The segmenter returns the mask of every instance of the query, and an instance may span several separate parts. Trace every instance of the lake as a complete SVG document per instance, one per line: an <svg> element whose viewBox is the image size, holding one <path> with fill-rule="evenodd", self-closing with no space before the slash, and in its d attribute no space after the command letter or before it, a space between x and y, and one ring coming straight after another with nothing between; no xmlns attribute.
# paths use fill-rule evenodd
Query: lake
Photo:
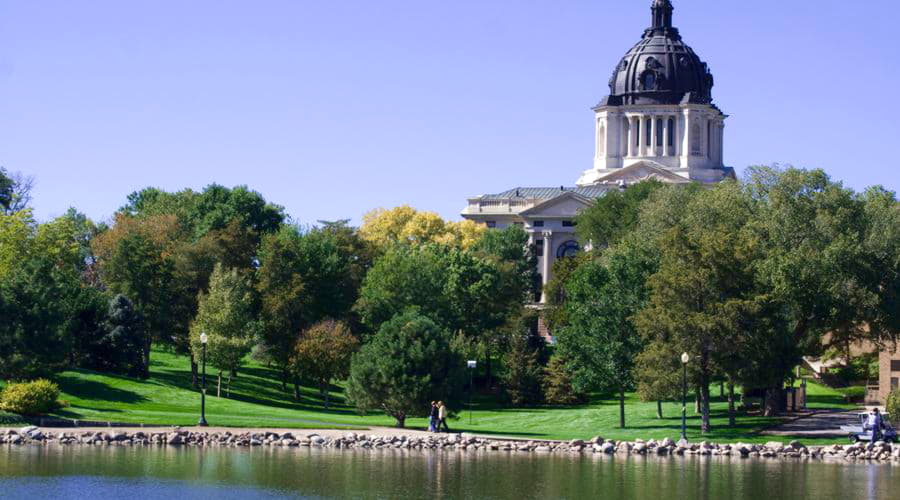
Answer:
<svg viewBox="0 0 900 500"><path fill-rule="evenodd" d="M521 454L497 452L446 452L390 450L356 451L312 448L194 448L49 445L51 446L0 446L0 498L164 498L171 500L199 498L475 498L508 499L539 498L686 499L760 499L797 498L834 499L865 498L900 498L900 469L899 465L711 457L615 457L598 454L572 455Z"/></svg>

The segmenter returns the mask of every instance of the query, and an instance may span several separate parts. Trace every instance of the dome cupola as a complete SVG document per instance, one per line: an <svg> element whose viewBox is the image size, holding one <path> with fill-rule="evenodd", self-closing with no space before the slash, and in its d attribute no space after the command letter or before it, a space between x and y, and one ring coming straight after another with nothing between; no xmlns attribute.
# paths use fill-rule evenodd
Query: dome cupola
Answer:
<svg viewBox="0 0 900 500"><path fill-rule="evenodd" d="M707 66L682 39L677 29L672 24L673 6L670 0L653 0L651 26L645 31L641 40L629 50L615 69L609 83L610 93L599 105L604 106L663 104L712 104L713 77Z"/></svg>

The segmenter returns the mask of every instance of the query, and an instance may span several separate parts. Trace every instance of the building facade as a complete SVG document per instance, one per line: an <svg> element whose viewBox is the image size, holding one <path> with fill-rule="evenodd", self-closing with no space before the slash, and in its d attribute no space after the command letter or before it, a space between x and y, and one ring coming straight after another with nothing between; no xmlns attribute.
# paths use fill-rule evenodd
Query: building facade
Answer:
<svg viewBox="0 0 900 500"><path fill-rule="evenodd" d="M496 229L518 224L527 231L538 252L538 270L545 285L551 278L553 262L576 253L583 248L575 237L574 219L580 211L610 190L623 189L629 185L650 178L669 183L714 183L734 176L734 170L724 165L724 124L727 116L712 103L713 76L708 67L682 39L678 30L672 23L674 9L670 0L654 0L651 9L651 26L645 30L641 38L616 65L609 83L609 93L593 108L595 125L595 150L591 168L582 172L572 187L520 187L470 198L461 216Z"/></svg>

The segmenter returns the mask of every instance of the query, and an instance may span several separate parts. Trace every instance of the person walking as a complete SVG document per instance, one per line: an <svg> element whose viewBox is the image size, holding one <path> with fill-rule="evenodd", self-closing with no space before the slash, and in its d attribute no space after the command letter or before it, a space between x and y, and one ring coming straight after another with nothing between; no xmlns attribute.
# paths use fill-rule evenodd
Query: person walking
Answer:
<svg viewBox="0 0 900 500"><path fill-rule="evenodd" d="M868 426L871 430L872 434L872 442L876 442L882 440L882 430L884 426L884 422L882 417L878 408L874 408L874 410L870 414L868 418Z"/></svg>
<svg viewBox="0 0 900 500"><path fill-rule="evenodd" d="M443 429L443 432L450 432L449 428L446 422L447 414L447 409L443 402L439 400L438 405L438 427L437 425L438 432L442 432L441 429Z"/></svg>
<svg viewBox="0 0 900 500"><path fill-rule="evenodd" d="M429 417L429 432L436 432L439 420L439 410L436 402L432 400L431 407Z"/></svg>

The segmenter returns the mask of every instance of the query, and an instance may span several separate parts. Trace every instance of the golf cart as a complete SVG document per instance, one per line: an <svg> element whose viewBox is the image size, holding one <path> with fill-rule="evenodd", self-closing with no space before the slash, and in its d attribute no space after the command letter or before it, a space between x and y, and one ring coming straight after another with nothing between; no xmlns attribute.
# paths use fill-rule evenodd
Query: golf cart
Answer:
<svg viewBox="0 0 900 500"><path fill-rule="evenodd" d="M848 432L850 442L871 441L874 433L866 425L869 413L858 413L859 425L845 426L841 426L841 430ZM884 426L881 439L883 441L892 443L897 441L897 433L890 423L887 414L882 415Z"/></svg>

